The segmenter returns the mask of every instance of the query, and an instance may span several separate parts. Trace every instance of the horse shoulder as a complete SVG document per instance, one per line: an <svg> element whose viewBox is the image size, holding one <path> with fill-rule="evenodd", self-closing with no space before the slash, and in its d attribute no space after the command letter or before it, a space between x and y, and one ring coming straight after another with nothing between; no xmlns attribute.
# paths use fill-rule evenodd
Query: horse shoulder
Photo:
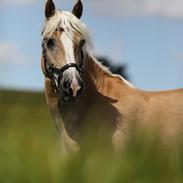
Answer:
<svg viewBox="0 0 183 183"><path fill-rule="evenodd" d="M116 83L114 90L112 94L114 96L111 98L115 98L117 102L115 103L114 104L114 105L118 110L121 114L123 119L122 122L123 124L124 118L126 122L132 121L137 121L138 119L138 115L142 112L144 104L148 98L145 98L143 94L137 89L134 87L127 81L120 77L116 76L113 79L113 83Z"/></svg>

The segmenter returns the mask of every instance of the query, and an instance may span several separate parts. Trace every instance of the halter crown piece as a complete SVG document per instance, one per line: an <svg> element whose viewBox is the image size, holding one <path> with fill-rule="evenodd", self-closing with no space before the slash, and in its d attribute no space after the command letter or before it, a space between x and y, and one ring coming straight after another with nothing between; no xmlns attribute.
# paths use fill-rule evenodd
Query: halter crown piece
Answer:
<svg viewBox="0 0 183 183"><path fill-rule="evenodd" d="M45 76L50 78L52 81L54 87L54 91L57 92L61 91L60 90L59 88L60 84L60 80L62 79L63 75L64 72L71 67L75 67L81 76L83 73L83 52L81 52L81 62L79 64L75 63L69 63L65 65L61 68L55 68L50 65L47 59L46 50L46 45L47 41L45 38L42 42L42 52L44 63L46 74ZM81 40L79 46L82 50L82 46L85 44L85 40Z"/></svg>

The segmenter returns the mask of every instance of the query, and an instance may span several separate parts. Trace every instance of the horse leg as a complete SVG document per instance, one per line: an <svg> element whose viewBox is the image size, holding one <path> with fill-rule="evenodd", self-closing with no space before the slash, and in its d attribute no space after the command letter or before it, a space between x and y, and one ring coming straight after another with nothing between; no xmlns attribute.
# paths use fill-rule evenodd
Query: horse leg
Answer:
<svg viewBox="0 0 183 183"><path fill-rule="evenodd" d="M50 112L55 124L58 131L59 132L60 140L61 145L63 154L68 154L72 153L72 154L79 151L79 145L74 141L70 138L65 129L63 121L58 108L58 98L57 94L53 91L51 80L48 78L46 78L45 81L45 93L48 106Z"/></svg>
<svg viewBox="0 0 183 183"><path fill-rule="evenodd" d="M63 124L61 116L58 109L58 98L57 94L53 91L52 84L51 80L49 78L45 78L45 91L46 99L48 106L49 110L54 121L57 129L59 132L60 133L61 133L63 128Z"/></svg>
<svg viewBox="0 0 183 183"><path fill-rule="evenodd" d="M119 154L125 150L126 143L127 139L127 135L123 128L125 127L121 127L118 123L117 128L114 133L112 137L112 143L114 147L115 152L118 154Z"/></svg>

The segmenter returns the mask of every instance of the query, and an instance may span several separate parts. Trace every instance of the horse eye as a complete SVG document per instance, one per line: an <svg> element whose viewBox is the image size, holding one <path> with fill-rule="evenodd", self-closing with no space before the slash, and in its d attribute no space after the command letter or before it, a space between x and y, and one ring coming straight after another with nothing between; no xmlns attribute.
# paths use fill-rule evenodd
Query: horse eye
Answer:
<svg viewBox="0 0 183 183"><path fill-rule="evenodd" d="M53 48L55 45L55 40L51 38L51 40L50 38L47 42L47 47L49 48Z"/></svg>
<svg viewBox="0 0 183 183"><path fill-rule="evenodd" d="M80 42L81 47L83 47L86 41L85 41L83 38Z"/></svg>
<svg viewBox="0 0 183 183"><path fill-rule="evenodd" d="M63 32L64 32L64 29L61 27L60 27L56 29L56 31Z"/></svg>
<svg viewBox="0 0 183 183"><path fill-rule="evenodd" d="M64 30L61 26L59 29L60 32L64 32Z"/></svg>

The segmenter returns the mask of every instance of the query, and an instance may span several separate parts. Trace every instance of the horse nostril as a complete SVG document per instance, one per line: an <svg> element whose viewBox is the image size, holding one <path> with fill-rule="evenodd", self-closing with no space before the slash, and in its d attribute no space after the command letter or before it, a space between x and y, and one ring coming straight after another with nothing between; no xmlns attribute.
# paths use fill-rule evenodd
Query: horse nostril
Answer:
<svg viewBox="0 0 183 183"><path fill-rule="evenodd" d="M77 94L80 95L82 93L83 89L82 85L81 87L78 91Z"/></svg>
<svg viewBox="0 0 183 183"><path fill-rule="evenodd" d="M69 90L70 88L70 82L68 81L64 81L63 83L63 87L65 90Z"/></svg>
<svg viewBox="0 0 183 183"><path fill-rule="evenodd" d="M73 91L71 87L69 87L68 91L72 96Z"/></svg>
<svg viewBox="0 0 183 183"><path fill-rule="evenodd" d="M83 84L84 86L83 81L82 82L80 79L79 84L81 88L80 90L84 89L83 88Z"/></svg>

